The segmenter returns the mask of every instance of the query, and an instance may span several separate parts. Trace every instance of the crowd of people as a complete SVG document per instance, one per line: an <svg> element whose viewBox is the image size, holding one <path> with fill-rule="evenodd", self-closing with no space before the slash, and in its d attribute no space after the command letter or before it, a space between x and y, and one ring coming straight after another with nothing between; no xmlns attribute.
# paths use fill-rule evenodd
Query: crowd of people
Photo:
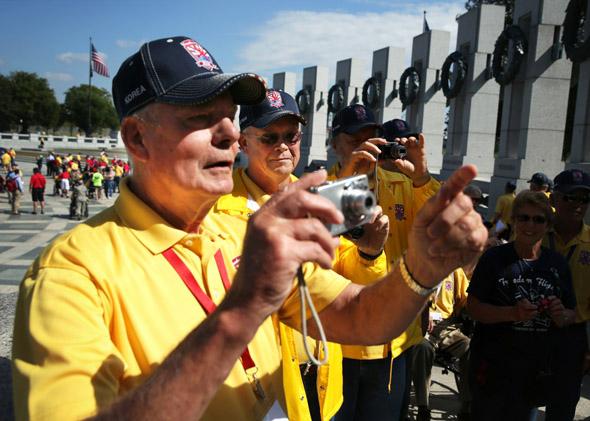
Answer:
<svg viewBox="0 0 590 421"><path fill-rule="evenodd" d="M36 160L36 165L30 177L28 190L32 197L33 205L32 213L37 214L38 208L41 214L45 214L45 194L47 186L47 180L53 179L52 195L71 199L70 208L70 217L80 219L88 215L87 208L88 199L102 200L103 193L105 198L111 198L114 194L119 192L119 184L124 177L130 174L130 163L117 157L111 158L103 150L97 158L89 154L83 158L78 154L57 154L53 152L48 152L47 156L39 155ZM16 161L16 152L12 148L1 154L3 169L0 173L0 189L7 191L12 214L20 215L21 200L26 191L24 175ZM46 168L45 176L42 172L44 163Z"/></svg>
<svg viewBox="0 0 590 421"><path fill-rule="evenodd" d="M277 401L290 420L407 420L413 382L420 421L430 419L429 392L431 371L437 354L446 353L459 364L460 420L532 420L539 406L546 406L546 420L573 420L589 345L585 325L590 318L590 286L586 286L590 261L590 232L583 219L590 201L590 175L570 169L555 176L552 194L529 190L516 194L511 182L489 222L476 211L482 191L472 182L477 173L473 166L462 166L443 182L431 177L426 159L427 139L399 118L379 125L371 109L359 104L347 106L333 115L331 145L339 162L327 173L323 170L295 177L305 119L290 94L270 89L255 74L224 74L210 53L196 41L184 36L150 41L123 63L113 81L113 97L121 122L121 135L134 165L134 174L120 181L120 196L116 204L53 242L28 270L21 285L15 320L13 356L14 395L17 418L24 419L263 419ZM327 181L365 174L378 204L360 228L334 239L325 225L343 223L345 209L308 189ZM380 154L387 144L403 145L404 158ZM238 147L248 158L247 168L233 169ZM239 104L239 131L233 124Z"/></svg>

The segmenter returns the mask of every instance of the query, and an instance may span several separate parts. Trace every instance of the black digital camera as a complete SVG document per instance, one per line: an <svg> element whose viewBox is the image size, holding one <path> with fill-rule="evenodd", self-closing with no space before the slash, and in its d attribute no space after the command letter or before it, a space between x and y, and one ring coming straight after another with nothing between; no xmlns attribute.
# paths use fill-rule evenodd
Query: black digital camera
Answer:
<svg viewBox="0 0 590 421"><path fill-rule="evenodd" d="M388 160L404 159L407 154L406 147L402 145L397 142L389 142L384 145L377 145L381 151L379 155L378 154L378 159L390 159Z"/></svg>
<svg viewBox="0 0 590 421"><path fill-rule="evenodd" d="M349 177L310 188L309 191L320 195L330 200L343 215L345 220L343 224L326 224L326 226L333 236L337 236L369 222L375 212L376 198L369 188L368 179L366 175L358 175Z"/></svg>

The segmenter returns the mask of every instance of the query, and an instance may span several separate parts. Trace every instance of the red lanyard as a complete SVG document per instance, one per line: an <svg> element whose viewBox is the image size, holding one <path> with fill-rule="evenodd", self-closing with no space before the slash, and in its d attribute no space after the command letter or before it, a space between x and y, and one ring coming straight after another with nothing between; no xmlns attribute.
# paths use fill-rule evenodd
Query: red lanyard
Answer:
<svg viewBox="0 0 590 421"><path fill-rule="evenodd" d="M207 315L211 314L216 308L215 304L199 285L189 269L172 248L170 248L163 252L163 255L175 270L196 299L205 311ZM215 254L215 259L219 273L226 291L230 288L230 283L228 274L225 265L222 252L219 249ZM246 347L241 356L241 362L245 371L256 366L251 356L247 347Z"/></svg>

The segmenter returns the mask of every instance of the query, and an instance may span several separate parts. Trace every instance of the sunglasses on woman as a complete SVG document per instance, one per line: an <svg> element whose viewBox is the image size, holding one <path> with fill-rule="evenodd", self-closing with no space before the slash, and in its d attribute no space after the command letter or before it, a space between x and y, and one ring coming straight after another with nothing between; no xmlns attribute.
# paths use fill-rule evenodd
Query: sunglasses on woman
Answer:
<svg viewBox="0 0 590 421"><path fill-rule="evenodd" d="M532 216L525 214L518 214L520 215L516 215L516 220L519 222L527 222L531 220L532 220L533 223L538 224L543 224L547 222L547 218L543 216L537 215Z"/></svg>

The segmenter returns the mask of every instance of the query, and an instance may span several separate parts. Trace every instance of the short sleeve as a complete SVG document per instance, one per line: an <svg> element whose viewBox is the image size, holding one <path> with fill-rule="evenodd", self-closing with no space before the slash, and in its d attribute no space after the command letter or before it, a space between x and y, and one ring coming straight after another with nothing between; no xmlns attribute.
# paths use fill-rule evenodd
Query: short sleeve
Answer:
<svg viewBox="0 0 590 421"><path fill-rule="evenodd" d="M95 414L98 407L107 406L116 398L125 364L110 339L108 326L105 322L105 301L93 282L85 276L75 271L55 268L39 270L34 278L25 278L20 289L15 318L13 353L13 377L16 419L52 419L61 420L78 419Z"/></svg>
<svg viewBox="0 0 590 421"><path fill-rule="evenodd" d="M318 313L334 301L351 282L342 276L331 270L325 270L314 264L306 263L303 267L303 271L306 283L315 307ZM301 329L300 305L300 294L295 282L295 287L279 311L279 318L284 323L299 330ZM307 307L307 318L312 317L308 307Z"/></svg>
<svg viewBox="0 0 590 421"><path fill-rule="evenodd" d="M482 255L474 271L467 290L468 294L473 296L483 302L488 302L493 289L493 282L492 275L495 271L493 269L494 260L492 256L496 253L490 253L495 250L492 248ZM501 262L495 262L498 264Z"/></svg>

